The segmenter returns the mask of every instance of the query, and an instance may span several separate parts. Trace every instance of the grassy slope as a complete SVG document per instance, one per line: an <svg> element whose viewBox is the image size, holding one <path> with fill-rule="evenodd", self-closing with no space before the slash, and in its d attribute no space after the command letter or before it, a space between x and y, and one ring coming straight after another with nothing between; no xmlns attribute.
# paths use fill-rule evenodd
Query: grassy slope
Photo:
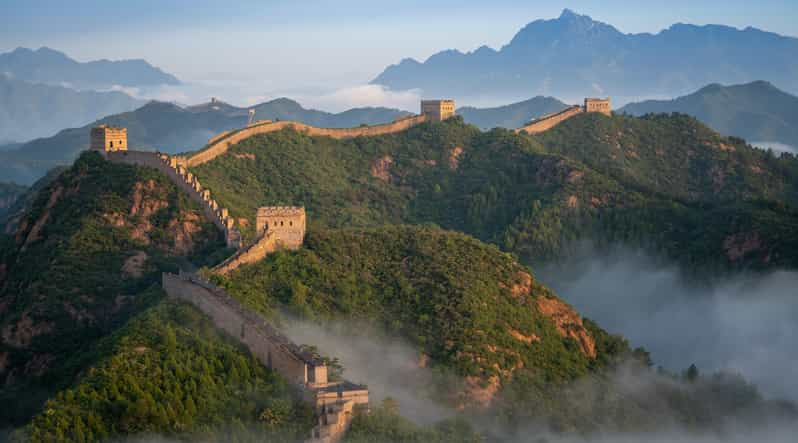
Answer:
<svg viewBox="0 0 798 443"><path fill-rule="evenodd" d="M528 263L561 255L573 240L588 238L599 245L619 240L631 246L646 245L686 264L712 268L798 266L798 234L793 204L796 161L789 158L778 160L742 145L739 141L721 138L693 120L674 115L643 119L582 115L539 137L518 136L502 129L483 133L455 118L441 124L424 124L399 134L339 141L302 135L288 130L251 138L194 171L235 216L249 219L250 226L257 206L281 204L306 205L311 226L371 226L394 223L434 222L449 229L460 230L519 254ZM633 146L638 158L623 157L612 138L620 132L620 146ZM707 171L723 170L723 185L717 190ZM728 254L737 244L746 244L745 238L756 238L741 255ZM714 143L733 144L737 151L720 151ZM676 154L658 156L657 150Z"/></svg>

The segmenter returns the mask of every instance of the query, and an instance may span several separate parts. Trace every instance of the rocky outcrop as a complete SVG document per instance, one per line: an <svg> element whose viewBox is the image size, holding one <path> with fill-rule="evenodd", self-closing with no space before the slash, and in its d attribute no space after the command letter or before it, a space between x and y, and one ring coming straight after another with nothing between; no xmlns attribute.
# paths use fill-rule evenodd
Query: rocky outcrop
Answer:
<svg viewBox="0 0 798 443"><path fill-rule="evenodd" d="M385 182L391 182L391 175L389 169L394 160L393 157L389 155L386 155L375 160L372 164L370 170L370 175L375 178Z"/></svg>
<svg viewBox="0 0 798 443"><path fill-rule="evenodd" d="M223 232L228 246L237 248L241 247L241 235L235 223L235 219L231 217L227 209L220 206L218 202L212 198L210 190L203 187L198 178L191 173L182 165L183 161L179 158L159 153L127 150L109 152L105 153L107 159L112 162L152 167L162 172L181 190L187 193L190 198L199 204L209 220ZM134 208L139 208L135 203L135 192L134 195ZM140 208L142 212L148 208Z"/></svg>
<svg viewBox="0 0 798 443"><path fill-rule="evenodd" d="M561 336L573 338L578 343L583 354L590 358L596 358L595 341L584 326L582 318L575 310L560 300L556 298L544 296L537 296L536 303L539 311L553 322L556 329Z"/></svg>

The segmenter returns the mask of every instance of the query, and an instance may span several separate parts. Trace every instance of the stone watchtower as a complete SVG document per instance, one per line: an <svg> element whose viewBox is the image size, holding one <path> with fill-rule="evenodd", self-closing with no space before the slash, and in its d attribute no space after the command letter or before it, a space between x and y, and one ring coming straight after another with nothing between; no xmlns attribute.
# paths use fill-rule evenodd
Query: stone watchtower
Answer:
<svg viewBox="0 0 798 443"><path fill-rule="evenodd" d="M597 98L584 98L584 112L588 113L591 112L596 112L604 114L608 116L611 116L610 98L608 97L603 99Z"/></svg>
<svg viewBox="0 0 798 443"><path fill-rule="evenodd" d="M258 235L267 232L274 232L277 241L287 248L294 249L301 247L303 242L306 229L306 215L304 207L274 206L276 207L262 207L258 208L256 218L256 230Z"/></svg>
<svg viewBox="0 0 798 443"><path fill-rule="evenodd" d="M442 121L455 115L455 104L454 100L443 99L439 100L421 100L421 114L426 116L433 121Z"/></svg>
<svg viewBox="0 0 798 443"><path fill-rule="evenodd" d="M119 127L112 127L104 124L91 129L90 145L90 149L103 153L117 151L126 151L128 147L127 140L127 129Z"/></svg>

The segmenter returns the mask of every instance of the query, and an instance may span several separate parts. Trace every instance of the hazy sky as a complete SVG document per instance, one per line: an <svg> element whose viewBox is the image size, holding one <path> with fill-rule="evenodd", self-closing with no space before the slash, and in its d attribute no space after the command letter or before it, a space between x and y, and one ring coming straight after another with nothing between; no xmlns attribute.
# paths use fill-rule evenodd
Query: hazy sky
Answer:
<svg viewBox="0 0 798 443"><path fill-rule="evenodd" d="M798 0L710 0L678 0L650 2L605 1L536 2L527 0L453 1L408 0L385 2L357 0L225 0L142 0L132 1L84 0L1 0L0 5L0 51L8 51L18 46L33 47L47 46L64 51L80 61L101 58L143 58L184 80L208 88L218 84L224 94L239 89L237 100L252 101L281 94L313 96L365 84L387 65L406 57L422 59L442 49L472 50L483 44L497 48L509 41L523 25L536 19L557 17L564 7L614 25L623 32L656 32L676 22L701 24L720 23L740 27L752 26L784 34L798 36ZM196 92L174 91L175 99L193 99ZM330 98L331 106L341 98Z"/></svg>

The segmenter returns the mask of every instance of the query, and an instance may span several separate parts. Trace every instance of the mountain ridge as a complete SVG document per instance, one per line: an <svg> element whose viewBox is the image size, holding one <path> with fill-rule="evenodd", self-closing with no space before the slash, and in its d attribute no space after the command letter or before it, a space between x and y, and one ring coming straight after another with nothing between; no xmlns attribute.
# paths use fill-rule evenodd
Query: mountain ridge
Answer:
<svg viewBox="0 0 798 443"><path fill-rule="evenodd" d="M256 109L255 119L296 120L323 127L353 127L363 124L373 124L389 122L410 113L394 109L377 107L371 108L355 108L339 113L333 113L305 108L295 101L285 98L280 98L246 108L241 108L216 101L184 108L172 103L152 101L133 111L107 116L82 127L65 129L50 137L35 139L13 149L0 152L0 175L9 180L24 184L30 184L52 167L69 163L83 150L88 148L90 128L99 124L128 127L128 141L131 148L176 153L201 149L210 138L223 131L244 127L248 120L248 109Z"/></svg>
<svg viewBox="0 0 798 443"><path fill-rule="evenodd" d="M129 111L141 106L145 102L118 91L80 91L56 85L29 82L0 74L0 143L13 142L25 142L41 137L49 137L66 128L82 125L108 115Z"/></svg>
<svg viewBox="0 0 798 443"><path fill-rule="evenodd" d="M425 94L464 97L479 89L481 96L490 95L510 99L540 94L570 98L574 91L591 91L598 94L610 91L613 96L636 97L650 95L677 95L713 82L736 83L764 79L777 83L791 91L798 91L798 38L784 36L750 27L742 30L722 25L703 25L675 24L657 33L626 34L607 24L566 9L558 18L534 20L518 31L512 39L498 50L483 47L471 52L448 50L435 53L423 62L405 58L398 64L389 66L371 82L397 90L420 88Z"/></svg>
<svg viewBox="0 0 798 443"><path fill-rule="evenodd" d="M798 116L794 113L798 106L798 97L780 90L770 82L760 80L744 84L724 85L717 83L707 85L692 93L669 100L649 100L627 104L617 111L639 116L647 113L678 112L690 115L700 120L722 134L740 137L753 142L778 142L793 146L798 146Z"/></svg>
<svg viewBox="0 0 798 443"><path fill-rule="evenodd" d="M182 83L174 76L169 74L141 59L134 59L113 61L105 59L82 62L76 61L62 52L43 46L35 50L19 47L11 52L0 54L0 71L19 79L40 83L71 86L78 89L105 89L117 86L133 87L138 86L177 85Z"/></svg>

